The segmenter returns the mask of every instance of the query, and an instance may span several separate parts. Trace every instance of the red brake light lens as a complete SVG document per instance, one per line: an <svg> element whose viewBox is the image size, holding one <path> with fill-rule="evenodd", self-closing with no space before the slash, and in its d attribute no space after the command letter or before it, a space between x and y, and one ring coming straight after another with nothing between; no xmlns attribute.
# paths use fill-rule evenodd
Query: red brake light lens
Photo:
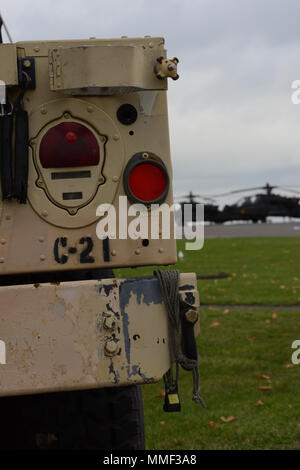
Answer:
<svg viewBox="0 0 300 470"><path fill-rule="evenodd" d="M141 154L136 154L129 162L124 173L124 182L125 190L128 196L133 202L150 203L157 203L161 202L165 199L168 192L169 184L168 174L162 161L158 157L151 159L144 159Z"/></svg>
<svg viewBox="0 0 300 470"><path fill-rule="evenodd" d="M156 199L160 197L163 193L165 189L166 185L166 176L161 168L151 163L141 163L132 170L129 177L129 186L131 191L136 198L146 201L151 201Z"/></svg>
<svg viewBox="0 0 300 470"><path fill-rule="evenodd" d="M57 125L48 130L42 139L39 152L41 164L45 168L75 167L96 165L99 163L100 155L99 145L95 136L88 128L80 124L73 122L65 122Z"/></svg>

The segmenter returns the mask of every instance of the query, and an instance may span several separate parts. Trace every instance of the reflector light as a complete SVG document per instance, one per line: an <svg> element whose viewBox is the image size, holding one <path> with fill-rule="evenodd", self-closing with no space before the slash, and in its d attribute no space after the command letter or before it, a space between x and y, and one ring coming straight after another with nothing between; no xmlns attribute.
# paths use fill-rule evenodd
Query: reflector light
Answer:
<svg viewBox="0 0 300 470"><path fill-rule="evenodd" d="M144 159L141 154L137 154L129 161L124 173L124 184L125 190L129 198L134 202L149 203L156 203L161 202L165 199L168 192L169 184L168 174L164 165L158 157L151 159Z"/></svg>
<svg viewBox="0 0 300 470"><path fill-rule="evenodd" d="M95 136L88 128L80 124L73 122L65 122L57 125L48 130L42 139L40 146L39 154L41 163L44 168L52 168L73 167L97 165L99 163L100 155L99 145Z"/></svg>
<svg viewBox="0 0 300 470"><path fill-rule="evenodd" d="M165 189L166 185L166 178L164 173L161 168L151 163L141 163L132 170L129 177L129 185L130 189L134 195L139 199L146 201L151 201L156 199L161 196Z"/></svg>
<svg viewBox="0 0 300 470"><path fill-rule="evenodd" d="M77 135L73 132L67 132L65 136L66 141L69 143L74 143L77 139Z"/></svg>

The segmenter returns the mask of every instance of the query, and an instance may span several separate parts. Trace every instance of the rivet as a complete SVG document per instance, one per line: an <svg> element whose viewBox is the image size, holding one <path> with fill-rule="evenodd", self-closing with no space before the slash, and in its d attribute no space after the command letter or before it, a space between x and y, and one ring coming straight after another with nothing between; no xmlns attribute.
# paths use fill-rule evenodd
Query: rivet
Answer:
<svg viewBox="0 0 300 470"><path fill-rule="evenodd" d="M40 110L41 114L46 114L47 113L47 109L45 107L41 108L41 112Z"/></svg>
<svg viewBox="0 0 300 470"><path fill-rule="evenodd" d="M163 253L164 251L164 249L163 248L159 248L158 252L159 250L159 253Z"/></svg>
<svg viewBox="0 0 300 470"><path fill-rule="evenodd" d="M118 176L113 176L112 180L114 181L112 182L118 182L119 180Z"/></svg>
<svg viewBox="0 0 300 470"><path fill-rule="evenodd" d="M35 52L39 52L40 50L41 49L37 46L35 46L34 49Z"/></svg>
<svg viewBox="0 0 300 470"><path fill-rule="evenodd" d="M136 249L135 252L135 254L139 255L141 253L140 249Z"/></svg>
<svg viewBox="0 0 300 470"><path fill-rule="evenodd" d="M44 261L46 259L45 255L41 255L40 258L41 261Z"/></svg>
<svg viewBox="0 0 300 470"><path fill-rule="evenodd" d="M3 245L7 244L6 243L6 239L1 239L0 243Z"/></svg>
<svg viewBox="0 0 300 470"><path fill-rule="evenodd" d="M112 355L116 354L116 353L118 349L118 344L116 342L112 341L107 341L105 344L105 351L108 355Z"/></svg>
<svg viewBox="0 0 300 470"><path fill-rule="evenodd" d="M111 253L112 256L116 256L117 253L116 250L112 250Z"/></svg>
<svg viewBox="0 0 300 470"><path fill-rule="evenodd" d="M120 135L116 134L114 135L113 136L113 140L118 141L119 140L119 136Z"/></svg>
<svg viewBox="0 0 300 470"><path fill-rule="evenodd" d="M115 319L111 316L112 317L108 317L104 319L104 323L103 324L104 328L111 330L112 330L116 327L116 323Z"/></svg>
<svg viewBox="0 0 300 470"><path fill-rule="evenodd" d="M87 109L87 111L91 113L92 111L93 113L93 107L92 106L88 106Z"/></svg>
<svg viewBox="0 0 300 470"><path fill-rule="evenodd" d="M39 242L42 242L40 243L44 242L45 238L46 237L40 236L39 238Z"/></svg>
<svg viewBox="0 0 300 470"><path fill-rule="evenodd" d="M198 312L194 309L189 309L185 314L185 316L188 322L193 323L195 323L197 321L198 317Z"/></svg>
<svg viewBox="0 0 300 470"><path fill-rule="evenodd" d="M4 263L4 258L0 258L0 263Z"/></svg>
<svg viewBox="0 0 300 470"><path fill-rule="evenodd" d="M43 217L47 217L48 216L48 212L45 210L43 210L41 214Z"/></svg>
<svg viewBox="0 0 300 470"><path fill-rule="evenodd" d="M65 114L63 115L65 119L69 119L70 117L70 113L66 112L67 113L63 113Z"/></svg>
<svg viewBox="0 0 300 470"><path fill-rule="evenodd" d="M31 61L29 59L25 59L23 62L23 66L26 68L30 68L31 64Z"/></svg>

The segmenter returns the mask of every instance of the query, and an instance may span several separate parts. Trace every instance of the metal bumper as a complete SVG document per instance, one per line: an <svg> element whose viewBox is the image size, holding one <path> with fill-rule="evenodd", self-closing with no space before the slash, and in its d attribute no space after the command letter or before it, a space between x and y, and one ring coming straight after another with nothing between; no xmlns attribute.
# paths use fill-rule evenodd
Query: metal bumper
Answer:
<svg viewBox="0 0 300 470"><path fill-rule="evenodd" d="M158 281L154 276L149 278L111 279L96 281L67 282L58 284L47 284L0 287L0 395L16 395L68 390L96 388L121 385L151 383L159 380L170 367L170 361L167 312L164 305ZM180 274L180 295L198 308L198 296L195 274Z"/></svg>

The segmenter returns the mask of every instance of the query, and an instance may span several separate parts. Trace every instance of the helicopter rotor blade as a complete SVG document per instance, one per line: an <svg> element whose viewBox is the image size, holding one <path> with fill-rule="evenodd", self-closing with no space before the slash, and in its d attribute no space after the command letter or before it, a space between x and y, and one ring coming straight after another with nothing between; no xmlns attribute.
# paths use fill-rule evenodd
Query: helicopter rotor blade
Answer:
<svg viewBox="0 0 300 470"><path fill-rule="evenodd" d="M191 195L187 195L175 196L174 199L181 199L188 198L186 199L193 197L191 198L200 197L204 197L198 194L193 194Z"/></svg>
<svg viewBox="0 0 300 470"><path fill-rule="evenodd" d="M278 187L288 192L291 192L296 194L300 194L300 191L299 190L291 189L287 187L281 186Z"/></svg>
<svg viewBox="0 0 300 470"><path fill-rule="evenodd" d="M266 189L266 186L262 186L260 187L256 187L244 189L239 190L235 190L220 194L212 195L209 196L215 198L219 197L228 196L232 194L243 193L241 192L246 192L263 189ZM272 186L273 189L276 186Z"/></svg>
<svg viewBox="0 0 300 470"><path fill-rule="evenodd" d="M267 183L266 185L262 186L242 189L229 191L224 193L203 195L190 193L191 194L181 196L177 196L173 199L183 199L200 198L204 200L215 202L216 198L228 196L241 193L260 190L271 191L276 188L282 189L286 191L292 192L300 195L300 191L293 188L298 185L291 185L283 186L275 185L271 185Z"/></svg>
<svg viewBox="0 0 300 470"><path fill-rule="evenodd" d="M212 201L215 200L210 197L198 194L192 194L192 196L190 195L176 196L175 195L174 200L183 199L187 199L187 200L191 199L200 198L204 200L208 200Z"/></svg>

